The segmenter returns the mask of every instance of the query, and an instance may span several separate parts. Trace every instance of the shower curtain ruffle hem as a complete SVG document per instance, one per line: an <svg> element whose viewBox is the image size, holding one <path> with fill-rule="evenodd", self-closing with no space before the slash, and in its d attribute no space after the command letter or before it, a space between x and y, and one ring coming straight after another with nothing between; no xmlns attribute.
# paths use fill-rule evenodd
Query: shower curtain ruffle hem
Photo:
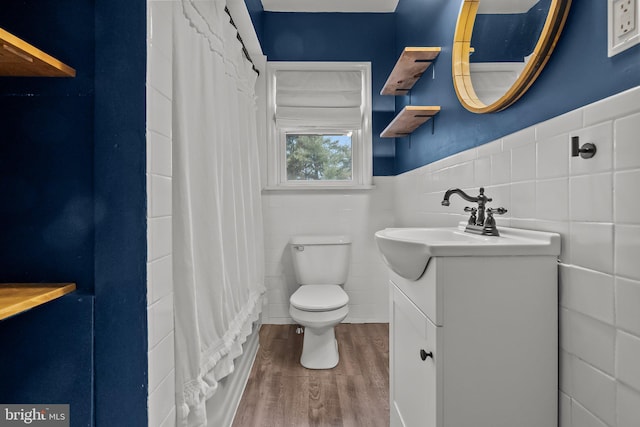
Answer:
<svg viewBox="0 0 640 427"><path fill-rule="evenodd" d="M253 324L259 317L261 311L262 293L254 293L246 308L234 320L223 341L223 348L212 348L202 353L203 371L199 377L184 383L184 403L177 409L179 419L187 419L190 413L202 414L206 400L213 396L218 386L218 381L230 374L234 371L234 359L242 355L243 351L242 345L246 342L247 337L251 334Z"/></svg>

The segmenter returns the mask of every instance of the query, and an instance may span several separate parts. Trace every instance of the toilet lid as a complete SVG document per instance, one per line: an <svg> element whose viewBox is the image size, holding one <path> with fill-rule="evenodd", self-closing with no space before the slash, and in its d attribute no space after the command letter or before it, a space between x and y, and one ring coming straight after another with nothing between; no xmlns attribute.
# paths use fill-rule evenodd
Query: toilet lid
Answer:
<svg viewBox="0 0 640 427"><path fill-rule="evenodd" d="M338 285L302 285L290 298L291 305L300 310L309 311L325 311L338 309L348 304L349 298L346 292Z"/></svg>

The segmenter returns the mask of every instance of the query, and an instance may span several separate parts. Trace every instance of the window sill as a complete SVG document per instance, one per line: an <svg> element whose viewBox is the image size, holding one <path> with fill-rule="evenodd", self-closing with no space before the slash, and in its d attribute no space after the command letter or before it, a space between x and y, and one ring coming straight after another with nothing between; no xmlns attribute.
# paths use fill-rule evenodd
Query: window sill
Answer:
<svg viewBox="0 0 640 427"><path fill-rule="evenodd" d="M262 191L263 193L268 192L333 192L356 191L368 191L376 188L376 185L368 185L332 186L312 185L314 186L286 186L270 186L264 187Z"/></svg>

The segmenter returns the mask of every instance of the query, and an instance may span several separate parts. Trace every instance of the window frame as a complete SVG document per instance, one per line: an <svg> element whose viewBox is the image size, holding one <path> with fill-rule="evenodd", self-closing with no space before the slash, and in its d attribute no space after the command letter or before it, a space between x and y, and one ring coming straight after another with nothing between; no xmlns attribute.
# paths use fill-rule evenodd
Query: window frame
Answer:
<svg viewBox="0 0 640 427"><path fill-rule="evenodd" d="M309 190L338 189L355 190L372 188L373 175L372 170L372 147L371 112L372 108L371 77L371 64L367 62L267 62L267 184L264 190ZM275 90L276 82L276 72L282 70L309 71L359 71L362 76L362 91L361 122L360 129L349 129L329 124L325 126L318 126L278 127L275 122L276 96ZM286 133L327 134L346 133L352 132L352 180L287 180L286 147Z"/></svg>

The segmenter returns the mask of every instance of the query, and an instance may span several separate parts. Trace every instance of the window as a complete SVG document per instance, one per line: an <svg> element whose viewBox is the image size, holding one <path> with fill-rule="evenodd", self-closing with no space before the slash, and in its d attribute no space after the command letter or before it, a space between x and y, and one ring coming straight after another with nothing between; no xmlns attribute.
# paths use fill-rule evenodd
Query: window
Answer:
<svg viewBox="0 0 640 427"><path fill-rule="evenodd" d="M268 189L369 188L372 182L371 125L371 91L369 63L327 63L307 62L301 63L277 62L268 64L268 120L269 134L267 174L268 178Z"/></svg>
<svg viewBox="0 0 640 427"><path fill-rule="evenodd" d="M312 180L317 181L321 180L330 181L352 181L352 143L351 132L340 134L336 132L322 133L288 133L286 135L286 181L305 181Z"/></svg>

